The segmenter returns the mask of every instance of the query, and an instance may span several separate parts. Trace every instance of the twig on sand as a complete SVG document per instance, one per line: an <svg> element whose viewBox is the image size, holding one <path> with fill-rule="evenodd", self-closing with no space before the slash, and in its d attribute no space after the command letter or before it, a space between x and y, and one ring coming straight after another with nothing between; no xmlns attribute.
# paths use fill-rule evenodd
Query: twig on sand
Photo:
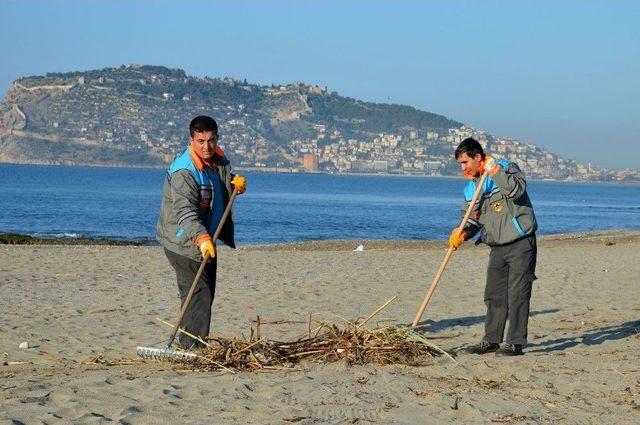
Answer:
<svg viewBox="0 0 640 425"><path fill-rule="evenodd" d="M375 316L379 313L390 304L397 299L397 295L395 295L372 313L362 322L357 325L355 329L359 328L364 325Z"/></svg>
<svg viewBox="0 0 640 425"><path fill-rule="evenodd" d="M297 324L304 323L303 321L295 320L273 319L275 320L262 320L260 321L261 325L269 325L290 324ZM256 320L252 320L251 323L256 323Z"/></svg>
<svg viewBox="0 0 640 425"><path fill-rule="evenodd" d="M260 338L262 339L257 340L251 344L250 344L239 351L235 353L236 355L248 350L256 345L261 342L265 341L265 338Z"/></svg>
<svg viewBox="0 0 640 425"><path fill-rule="evenodd" d="M184 329L179 327L178 332L190 337L191 338L203 344L208 347L211 347L211 345L198 336L196 336L190 333ZM160 318L157 318L157 320L164 324L169 326L170 327L175 328L175 325L172 324Z"/></svg>
<svg viewBox="0 0 640 425"><path fill-rule="evenodd" d="M48 356L55 360L58 363L63 363L63 361L60 357L46 351L42 350L40 350L40 353Z"/></svg>
<svg viewBox="0 0 640 425"><path fill-rule="evenodd" d="M146 362L141 359L130 359L108 360L105 359L101 356L94 356L83 363L88 364L95 364L104 365L109 367L113 366L130 365L136 365L143 364Z"/></svg>

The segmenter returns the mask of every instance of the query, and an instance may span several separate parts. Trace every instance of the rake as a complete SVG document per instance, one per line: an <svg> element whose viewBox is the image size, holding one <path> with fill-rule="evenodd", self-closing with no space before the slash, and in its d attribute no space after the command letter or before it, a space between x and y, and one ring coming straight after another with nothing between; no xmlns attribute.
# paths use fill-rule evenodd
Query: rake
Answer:
<svg viewBox="0 0 640 425"><path fill-rule="evenodd" d="M454 251L454 248L450 246L433 281L432 282L416 315L411 326L415 328L419 323L423 315L428 303L436 288L448 263L451 256ZM487 170L482 175L478 183L472 199L458 228L457 234L459 237L473 209L475 204L483 190L484 183L487 177Z"/></svg>
<svg viewBox="0 0 640 425"><path fill-rule="evenodd" d="M196 354L191 352L179 350L175 350L171 348L177 333L180 329L181 324L192 297L197 287L204 268L210 259L208 252L204 257L186 298L183 303L179 317L170 337L168 344L165 348L149 347L138 346L136 350L138 355L143 358L164 361L192 361L196 359ZM220 233L237 195L237 190L235 187L212 238L213 242L217 240Z"/></svg>

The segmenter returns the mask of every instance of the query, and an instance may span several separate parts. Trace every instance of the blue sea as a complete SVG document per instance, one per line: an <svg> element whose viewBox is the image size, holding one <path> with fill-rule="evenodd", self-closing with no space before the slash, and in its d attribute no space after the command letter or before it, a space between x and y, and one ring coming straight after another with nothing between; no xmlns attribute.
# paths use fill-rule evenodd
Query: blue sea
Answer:
<svg viewBox="0 0 640 425"><path fill-rule="evenodd" d="M237 243L242 244L271 243L334 239L358 239L444 240L459 222L464 180L452 178L424 178L314 174L291 174L247 172L248 192L238 197L234 209ZM129 240L153 240L165 171L160 169L140 169L18 165L0 164L0 231L50 237L105 237ZM609 184L530 182L528 188L539 222L539 234L616 229L640 229L640 187Z"/></svg>

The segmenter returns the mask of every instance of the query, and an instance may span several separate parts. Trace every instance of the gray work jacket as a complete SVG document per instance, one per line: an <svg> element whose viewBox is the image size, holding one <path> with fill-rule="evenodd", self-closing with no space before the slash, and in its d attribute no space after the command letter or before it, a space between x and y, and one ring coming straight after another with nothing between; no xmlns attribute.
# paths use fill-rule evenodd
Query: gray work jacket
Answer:
<svg viewBox="0 0 640 425"><path fill-rule="evenodd" d="M229 200L232 176L229 162L224 156L220 157L214 156L214 161L217 165L216 171L209 168L201 170L196 167L191 158L188 149L173 162L165 178L161 206L156 229L156 238L161 245L168 250L196 261L201 261L201 253L195 244L195 240L206 233L213 235L217 226L212 219L212 214L214 198L214 186L211 182L212 173L218 173L220 177L224 202L224 208ZM223 226L218 239L230 247L235 248L233 219L230 212Z"/></svg>
<svg viewBox="0 0 640 425"><path fill-rule="evenodd" d="M474 205L470 216L464 228L467 233L467 239L473 238L480 231L480 241L490 246L504 245L536 232L537 226L534 210L526 190L526 181L524 175L517 164L504 160L496 161L500 166L498 171L492 175L487 176L480 196ZM474 194L480 178L475 178L468 183L464 191L463 216Z"/></svg>

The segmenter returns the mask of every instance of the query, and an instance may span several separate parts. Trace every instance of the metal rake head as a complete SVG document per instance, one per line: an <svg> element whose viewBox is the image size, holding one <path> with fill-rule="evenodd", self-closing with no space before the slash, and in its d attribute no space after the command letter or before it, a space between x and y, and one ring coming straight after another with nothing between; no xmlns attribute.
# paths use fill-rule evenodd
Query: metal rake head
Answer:
<svg viewBox="0 0 640 425"><path fill-rule="evenodd" d="M196 359L197 355L194 353L183 351L178 351L168 348L143 347L139 346L136 350L138 355L143 358L161 361L189 362Z"/></svg>

